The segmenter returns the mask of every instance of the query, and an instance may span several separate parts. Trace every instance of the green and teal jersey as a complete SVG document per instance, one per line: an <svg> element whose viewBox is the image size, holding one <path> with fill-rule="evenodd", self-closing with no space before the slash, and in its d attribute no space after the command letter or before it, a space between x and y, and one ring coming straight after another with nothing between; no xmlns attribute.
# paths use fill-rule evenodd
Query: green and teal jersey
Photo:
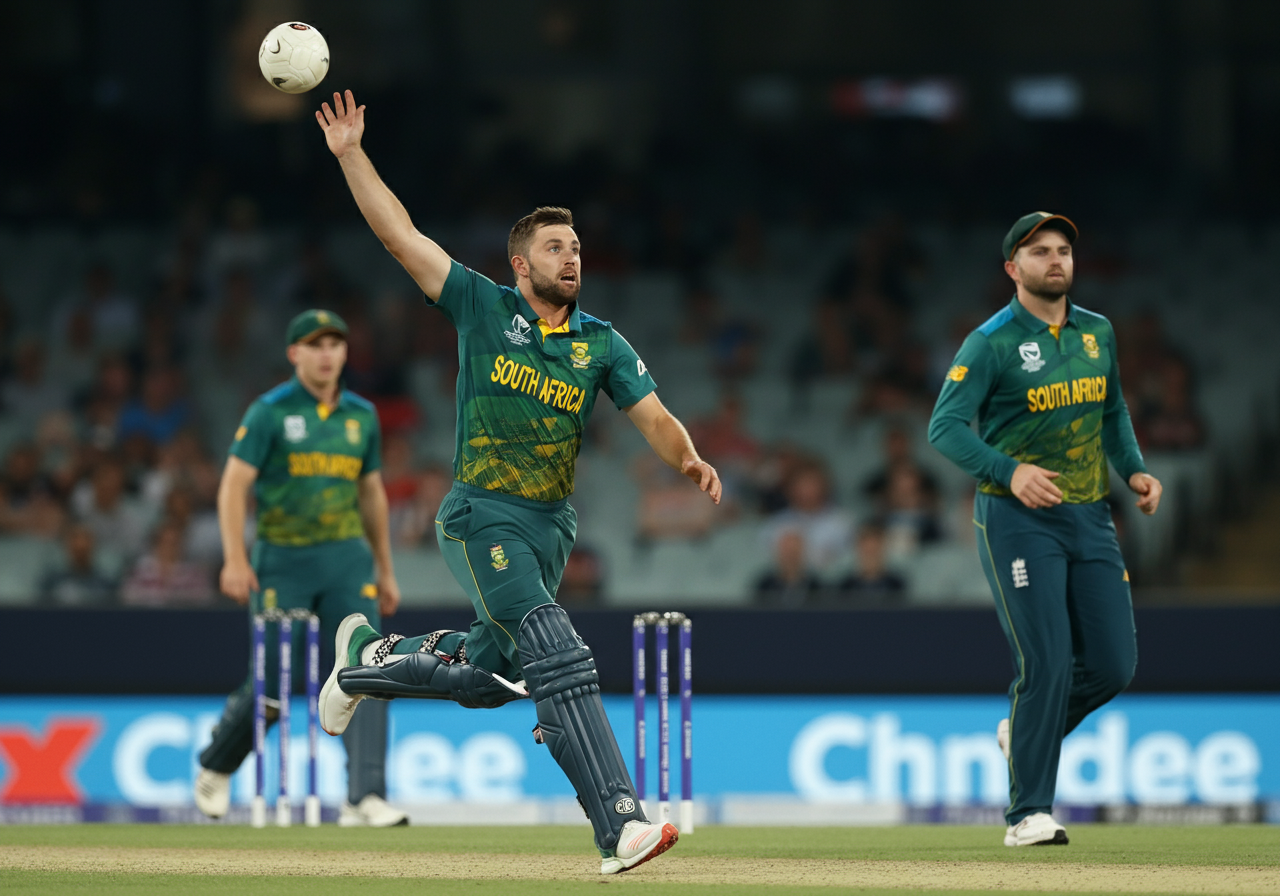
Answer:
<svg viewBox="0 0 1280 896"><path fill-rule="evenodd" d="M575 304L565 324L553 330L535 314L518 289L502 286L454 261L439 299L434 303L458 330L457 437L454 464L454 479L474 486L535 501L552 502L564 499L573 492L575 467L585 424L602 389L619 409L634 405L657 388L643 361L611 324L581 312Z"/></svg>
<svg viewBox="0 0 1280 896"><path fill-rule="evenodd" d="M1114 330L1106 318L1068 302L1067 320L1060 329L1043 322L1026 310L1016 298L967 337L947 375L930 421L929 440L938 450L977 479L982 493L1010 496L1009 482L1018 463L1034 464L1062 474L1053 482L1062 490L1064 503L1082 504L1099 501L1109 493L1108 457L1125 480L1145 469L1120 386ZM968 424L977 415L977 434Z"/></svg>
<svg viewBox="0 0 1280 896"><path fill-rule="evenodd" d="M368 401L348 391L342 391L333 409L321 404L294 378L263 394L248 408L229 452L258 469L255 487L258 538L273 545L300 546L361 537L364 533L358 505L358 479L380 469L381 436L376 408Z"/></svg>

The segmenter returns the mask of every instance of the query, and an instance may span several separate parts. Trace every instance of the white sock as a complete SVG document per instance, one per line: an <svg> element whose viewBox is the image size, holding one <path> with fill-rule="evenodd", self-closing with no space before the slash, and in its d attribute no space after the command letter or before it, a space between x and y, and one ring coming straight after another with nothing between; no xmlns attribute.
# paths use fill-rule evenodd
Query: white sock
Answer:
<svg viewBox="0 0 1280 896"><path fill-rule="evenodd" d="M374 661L374 657L377 650L383 642L383 638L371 642L361 649L360 660L362 665L372 665ZM388 654L383 662L383 666L395 663L405 659L411 654L398 655Z"/></svg>

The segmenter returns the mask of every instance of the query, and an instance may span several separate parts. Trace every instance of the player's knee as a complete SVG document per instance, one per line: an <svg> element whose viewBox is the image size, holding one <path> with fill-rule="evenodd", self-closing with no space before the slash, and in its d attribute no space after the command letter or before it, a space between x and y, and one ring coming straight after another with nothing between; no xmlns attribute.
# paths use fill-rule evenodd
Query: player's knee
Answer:
<svg viewBox="0 0 1280 896"><path fill-rule="evenodd" d="M591 650L582 641L573 628L564 609L552 602L538 606L529 612L521 623L519 653L526 684L533 701L538 702L569 689L580 688L598 691L599 679Z"/></svg>
<svg viewBox="0 0 1280 896"><path fill-rule="evenodd" d="M1090 670L1095 681L1100 690L1104 691L1109 697L1117 695L1126 689L1133 679L1136 668L1136 657L1131 653L1127 652L1122 655L1113 655Z"/></svg>

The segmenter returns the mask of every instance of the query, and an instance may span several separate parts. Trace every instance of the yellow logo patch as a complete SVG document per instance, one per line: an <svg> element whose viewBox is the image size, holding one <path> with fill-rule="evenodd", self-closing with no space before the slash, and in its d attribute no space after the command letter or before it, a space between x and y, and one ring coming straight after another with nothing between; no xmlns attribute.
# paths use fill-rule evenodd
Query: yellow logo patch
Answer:
<svg viewBox="0 0 1280 896"><path fill-rule="evenodd" d="M1123 575L1123 582L1130 582L1130 577L1126 568Z"/></svg>
<svg viewBox="0 0 1280 896"><path fill-rule="evenodd" d="M578 369L586 369L591 359L591 355L587 354L589 347L588 343L575 342L571 344L572 349L571 354L571 361L574 367Z"/></svg>
<svg viewBox="0 0 1280 896"><path fill-rule="evenodd" d="M346 437L348 442L353 445L358 445L360 441L360 424L358 420L349 418L345 421L346 431Z"/></svg>
<svg viewBox="0 0 1280 896"><path fill-rule="evenodd" d="M266 588L263 593L263 606L265 610L273 610L277 608L277 591L273 588Z"/></svg>
<svg viewBox="0 0 1280 896"><path fill-rule="evenodd" d="M316 320L321 324L328 324L330 320L330 316L327 312L323 311L318 311L316 315Z"/></svg>
<svg viewBox="0 0 1280 896"><path fill-rule="evenodd" d="M377 585L370 583L366 583L361 590L361 596L368 599L376 599L378 595Z"/></svg>
<svg viewBox="0 0 1280 896"><path fill-rule="evenodd" d="M506 557L502 546L495 544L490 548L491 558L491 564L496 571L502 571L508 568L510 562Z"/></svg>
<svg viewBox="0 0 1280 896"><path fill-rule="evenodd" d="M1086 353L1090 358L1098 359L1100 355L1099 347L1095 336L1092 334L1082 334L1083 347Z"/></svg>
<svg viewBox="0 0 1280 896"><path fill-rule="evenodd" d="M960 365L956 365L951 367L947 374L947 378L956 382L962 382L966 376L969 370L967 367Z"/></svg>
<svg viewBox="0 0 1280 896"><path fill-rule="evenodd" d="M235 441L240 441L246 436L248 431L246 426L241 425L237 430L235 434Z"/></svg>

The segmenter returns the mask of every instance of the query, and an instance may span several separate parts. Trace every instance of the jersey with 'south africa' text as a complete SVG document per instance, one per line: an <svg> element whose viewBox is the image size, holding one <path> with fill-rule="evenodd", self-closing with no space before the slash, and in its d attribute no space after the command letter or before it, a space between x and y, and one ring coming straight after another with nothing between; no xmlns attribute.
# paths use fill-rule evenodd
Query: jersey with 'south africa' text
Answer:
<svg viewBox="0 0 1280 896"><path fill-rule="evenodd" d="M584 427L601 389L621 408L632 406L657 388L642 360L611 324L581 312L575 304L565 324L553 330L540 320L518 289L502 286L454 261L439 299L433 302L455 326L459 335L459 374L457 384L457 429L454 478L474 486L532 500L550 502L563 499L573 492L575 467Z"/></svg>
<svg viewBox="0 0 1280 896"><path fill-rule="evenodd" d="M248 408L229 452L259 469L255 485L258 536L270 544L297 546L361 537L365 534L358 507L358 481L361 476L380 469L380 429L376 410L370 402L348 391L341 391L336 406L331 409L319 403L295 377L262 395Z"/></svg>
<svg viewBox="0 0 1280 896"><path fill-rule="evenodd" d="M1113 327L1105 317L1068 303L1068 315L1061 328L1052 327L1027 311L1016 298L966 338L947 375L930 422L929 440L943 453L979 480L979 489L987 494L1010 495L1009 482L1018 463L1030 463L1061 474L1054 480L1067 504L1099 501L1109 493L1108 457L1125 479L1145 469L1121 391ZM968 426L975 413L978 419L977 437Z"/></svg>

